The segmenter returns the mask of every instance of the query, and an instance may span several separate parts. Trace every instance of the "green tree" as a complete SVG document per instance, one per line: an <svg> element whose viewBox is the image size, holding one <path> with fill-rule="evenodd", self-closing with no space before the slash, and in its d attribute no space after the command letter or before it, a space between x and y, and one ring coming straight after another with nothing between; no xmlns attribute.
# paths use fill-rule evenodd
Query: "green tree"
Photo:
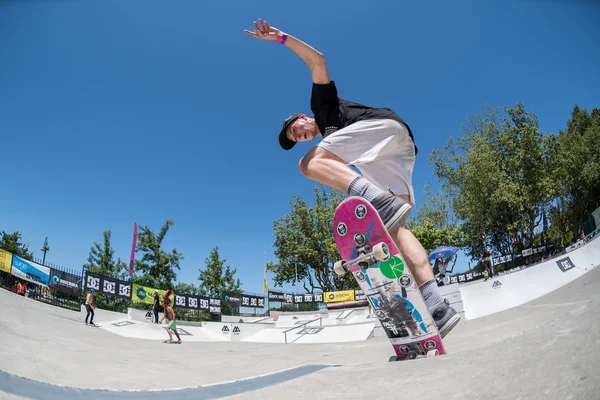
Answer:
<svg viewBox="0 0 600 400"><path fill-rule="evenodd" d="M114 258L114 250L111 244L111 230L105 230L103 233L103 243L94 242L90 249L87 261L83 266L86 271L117 279L124 280L128 277L128 266L119 258L115 263Z"/></svg>
<svg viewBox="0 0 600 400"><path fill-rule="evenodd" d="M583 224L593 210L599 206L600 198L600 108L593 109L591 113L575 105L568 120L566 130L560 131L553 142L553 154L551 166L553 182L556 189L555 196L549 211L550 226L549 235L561 245L566 245L583 231ZM584 233L588 233L594 226L590 224Z"/></svg>
<svg viewBox="0 0 600 400"><path fill-rule="evenodd" d="M180 270L180 261L185 257L174 248L170 253L165 252L161 247L165 237L169 229L175 222L171 219L167 219L165 223L157 234L152 231L148 226L139 226L136 251L142 253L141 260L135 260L134 267L135 271L142 274L135 277L136 283L165 290L172 288L173 283L177 276L175 270Z"/></svg>
<svg viewBox="0 0 600 400"><path fill-rule="evenodd" d="M549 172L552 138L543 136L539 128L537 118L519 102L515 108L504 108L505 114L501 116L497 108L484 107L484 110L467 119L461 128L464 135L458 139L450 138L442 149L432 151L431 158L435 166L435 173L449 196L453 211L461 223L466 253L475 258L481 258L484 246L503 254L535 245L536 233L543 225L543 218L553 195L552 182Z"/></svg>
<svg viewBox="0 0 600 400"><path fill-rule="evenodd" d="M335 209L346 196L337 191L322 187L313 186L314 196L314 205L310 206L296 194L290 201L291 212L274 222L275 239L274 246L278 263L267 263L267 269L274 273L273 280L275 286L281 286L285 283L295 283L297 274L298 283L302 285L307 292L311 293L318 289L322 291L332 291L359 288L355 281L349 273L340 278L333 271L333 265L340 257L335 242L332 225Z"/></svg>
<svg viewBox="0 0 600 400"><path fill-rule="evenodd" d="M205 260L205 269L199 269L199 275L198 279L200 282L198 290L198 294L211 297L219 298L223 299L223 295L227 292L234 293L241 293L241 281L235 277L237 269L226 265L226 259L221 259L218 246L215 246L211 251L209 256ZM222 314L227 315L239 315L239 310L235 307L223 301L222 300L221 307Z"/></svg>
<svg viewBox="0 0 600 400"><path fill-rule="evenodd" d="M31 261L34 255L29 250L29 246L21 242L21 233L17 231L9 234L3 230L0 235L0 248L17 256Z"/></svg>
<svg viewBox="0 0 600 400"><path fill-rule="evenodd" d="M113 278L123 280L127 279L128 275L128 266L118 258L116 263L114 259L114 250L111 244L111 230L105 230L103 233L103 243L94 242L90 249L88 260L83 266L86 271ZM97 295L94 300L98 308L119 312L126 312L130 304L129 300L109 296Z"/></svg>

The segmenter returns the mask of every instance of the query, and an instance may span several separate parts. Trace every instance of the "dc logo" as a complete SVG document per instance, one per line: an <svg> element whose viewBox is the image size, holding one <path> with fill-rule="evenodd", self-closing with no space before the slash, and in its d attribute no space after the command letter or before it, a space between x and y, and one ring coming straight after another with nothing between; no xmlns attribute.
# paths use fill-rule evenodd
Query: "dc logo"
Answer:
<svg viewBox="0 0 600 400"><path fill-rule="evenodd" d="M344 236L347 234L348 230L346 224L345 224L342 222L340 222L337 227L337 231L338 235L343 236Z"/></svg>
<svg viewBox="0 0 600 400"><path fill-rule="evenodd" d="M432 350L436 348L437 346L436 342L432 340L428 340L424 345L424 347L428 350Z"/></svg>
<svg viewBox="0 0 600 400"><path fill-rule="evenodd" d="M139 288L136 292L138 298L143 299L141 300L145 299L146 295L146 291L142 288Z"/></svg>
<svg viewBox="0 0 600 400"><path fill-rule="evenodd" d="M411 285L412 284L412 280L409 275L404 275L399 278L398 279L398 283L403 287L407 287Z"/></svg>
<svg viewBox="0 0 600 400"><path fill-rule="evenodd" d="M363 205L357 205L355 209L355 216L360 219L363 219L367 214L367 210L365 206Z"/></svg>
<svg viewBox="0 0 600 400"><path fill-rule="evenodd" d="M56 284L54 285L58 284L59 280L59 277L55 275L55 276L52 277L52 280L53 284Z"/></svg>
<svg viewBox="0 0 600 400"><path fill-rule="evenodd" d="M406 346L401 346L400 348L399 346L399 351L403 354L408 354L409 350L410 349Z"/></svg>
<svg viewBox="0 0 600 400"><path fill-rule="evenodd" d="M335 296L334 294L329 294L329 296L328 296L330 300L332 300L336 297Z"/></svg>
<svg viewBox="0 0 600 400"><path fill-rule="evenodd" d="M359 281L364 282L366 278L365 277L364 273L360 271L357 271L355 274L356 277Z"/></svg>

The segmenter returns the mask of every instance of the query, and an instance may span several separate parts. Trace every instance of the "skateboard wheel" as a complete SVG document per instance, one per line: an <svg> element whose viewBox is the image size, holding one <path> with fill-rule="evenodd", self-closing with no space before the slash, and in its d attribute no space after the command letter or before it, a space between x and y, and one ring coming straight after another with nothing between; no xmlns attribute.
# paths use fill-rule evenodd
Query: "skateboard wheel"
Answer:
<svg viewBox="0 0 600 400"><path fill-rule="evenodd" d="M335 263L333 268L335 273L339 276L345 275L346 271L343 266L343 260L340 260Z"/></svg>
<svg viewBox="0 0 600 400"><path fill-rule="evenodd" d="M415 352L411 352L408 354L408 358L412 360L416 359L417 357L417 353Z"/></svg>
<svg viewBox="0 0 600 400"><path fill-rule="evenodd" d="M428 352L427 353L427 358L433 358L437 356L439 356L439 350L435 349Z"/></svg>
<svg viewBox="0 0 600 400"><path fill-rule="evenodd" d="M381 242L382 243L377 243L373 248L373 254L375 258L379 261L384 261L390 258L390 254L388 246L385 243Z"/></svg>

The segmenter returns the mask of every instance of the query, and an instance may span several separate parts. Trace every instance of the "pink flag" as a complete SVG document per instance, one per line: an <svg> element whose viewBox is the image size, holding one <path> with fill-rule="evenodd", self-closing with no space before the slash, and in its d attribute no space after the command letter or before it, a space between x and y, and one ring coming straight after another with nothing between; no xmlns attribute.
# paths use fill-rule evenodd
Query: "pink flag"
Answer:
<svg viewBox="0 0 600 400"><path fill-rule="evenodd" d="M132 276L133 274L134 259L136 246L137 232L137 223L134 222L134 232L133 237L132 248L130 257L129 270L129 275Z"/></svg>

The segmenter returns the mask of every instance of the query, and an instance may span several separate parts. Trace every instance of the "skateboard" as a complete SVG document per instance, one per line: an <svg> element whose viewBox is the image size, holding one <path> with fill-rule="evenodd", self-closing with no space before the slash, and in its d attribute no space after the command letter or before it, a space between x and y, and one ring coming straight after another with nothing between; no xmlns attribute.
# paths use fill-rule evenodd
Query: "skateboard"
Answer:
<svg viewBox="0 0 600 400"><path fill-rule="evenodd" d="M350 272L366 296L391 343L396 355L391 357L389 361L395 361L436 356L446 354L444 346L434 321L426 306L422 295L401 254L389 235L378 213L370 203L361 197L352 196L342 201L336 209L333 224L335 242L342 259L335 263L334 271L339 277Z"/></svg>

